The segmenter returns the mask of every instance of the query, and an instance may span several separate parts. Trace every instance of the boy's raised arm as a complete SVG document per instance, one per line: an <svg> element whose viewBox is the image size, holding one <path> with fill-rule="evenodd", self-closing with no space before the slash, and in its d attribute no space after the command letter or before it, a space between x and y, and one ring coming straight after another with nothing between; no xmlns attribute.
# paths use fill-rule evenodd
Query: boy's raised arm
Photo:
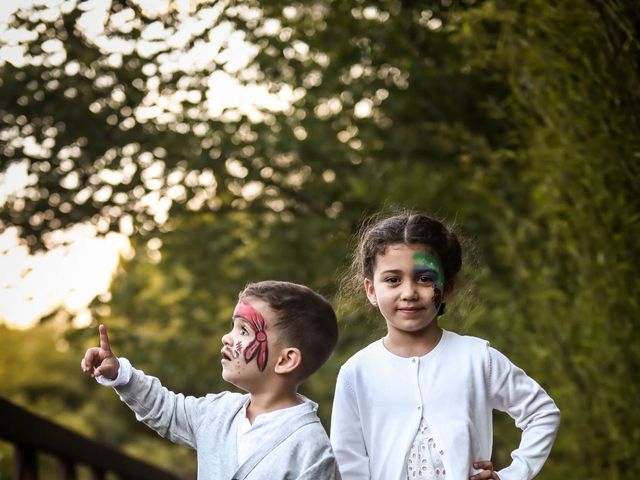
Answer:
<svg viewBox="0 0 640 480"><path fill-rule="evenodd" d="M100 346L87 349L81 363L82 370L93 378L95 378L101 375L110 380L114 380L118 375L119 367L119 362L117 358L111 350L107 331L105 325L99 325Z"/></svg>
<svg viewBox="0 0 640 480"><path fill-rule="evenodd" d="M198 419L192 420L193 415L199 418L199 411L197 407L198 401L206 401L206 397L198 399L174 393L163 387L158 379L132 367L129 361L123 357L119 359L114 354L111 349L106 327L101 324L99 330L100 346L87 349L81 363L82 370L97 381L101 385L114 388L123 402L133 410L138 420L143 422L162 436L168 438L172 441L195 448L196 444L195 430L194 425L198 426ZM192 404L192 408L187 407L187 403Z"/></svg>

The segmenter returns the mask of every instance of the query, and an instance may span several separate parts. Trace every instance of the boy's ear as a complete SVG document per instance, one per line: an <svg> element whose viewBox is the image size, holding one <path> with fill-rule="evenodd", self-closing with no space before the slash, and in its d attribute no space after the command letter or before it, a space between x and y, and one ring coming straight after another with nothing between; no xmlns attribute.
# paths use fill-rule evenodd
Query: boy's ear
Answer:
<svg viewBox="0 0 640 480"><path fill-rule="evenodd" d="M285 374L293 372L297 368L299 367L302 361L302 356L301 352L298 348L292 347L287 347L280 350L274 369L275 373L280 374Z"/></svg>
<svg viewBox="0 0 640 480"><path fill-rule="evenodd" d="M373 283L373 281L365 277L364 282L364 286L366 294L370 302L373 306L377 306L377 300Z"/></svg>

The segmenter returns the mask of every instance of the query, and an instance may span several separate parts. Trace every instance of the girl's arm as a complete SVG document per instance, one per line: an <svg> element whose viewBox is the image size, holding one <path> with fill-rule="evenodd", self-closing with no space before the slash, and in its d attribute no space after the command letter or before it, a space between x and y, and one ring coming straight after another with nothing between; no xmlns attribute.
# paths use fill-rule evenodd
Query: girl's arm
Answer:
<svg viewBox="0 0 640 480"><path fill-rule="evenodd" d="M370 480L369 461L364 441L359 411L354 391L346 379L346 375L342 369L338 376L337 380L332 413L330 435L332 445L341 475L343 480Z"/></svg>
<svg viewBox="0 0 640 480"><path fill-rule="evenodd" d="M522 479L530 479L537 475L548 458L558 430L560 421L560 411L545 390L522 370L509 361L506 356L489 346L489 386L493 408L507 412L515 421L516 426L522 430L521 440L517 449L513 451L511 455L513 460L510 466L497 472L501 480Z"/></svg>

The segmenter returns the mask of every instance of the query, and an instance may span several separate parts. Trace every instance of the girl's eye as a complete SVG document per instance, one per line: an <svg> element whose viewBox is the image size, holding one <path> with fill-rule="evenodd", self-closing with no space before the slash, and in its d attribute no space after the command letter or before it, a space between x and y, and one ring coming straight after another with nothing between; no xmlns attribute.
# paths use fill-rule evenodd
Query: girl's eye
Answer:
<svg viewBox="0 0 640 480"><path fill-rule="evenodd" d="M243 335L247 335L249 334L248 330L244 327L242 327L241 330L241 334Z"/></svg>
<svg viewBox="0 0 640 480"><path fill-rule="evenodd" d="M387 277L385 280L385 282L393 285L399 283L400 279L397 277Z"/></svg>
<svg viewBox="0 0 640 480"><path fill-rule="evenodd" d="M433 283L433 279L430 277L425 275L421 275L418 279L419 282L422 283Z"/></svg>

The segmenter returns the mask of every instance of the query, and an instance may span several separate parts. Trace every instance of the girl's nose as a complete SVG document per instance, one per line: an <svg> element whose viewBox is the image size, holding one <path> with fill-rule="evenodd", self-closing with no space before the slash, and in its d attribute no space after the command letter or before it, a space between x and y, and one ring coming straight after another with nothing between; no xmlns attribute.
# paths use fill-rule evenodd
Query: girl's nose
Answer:
<svg viewBox="0 0 640 480"><path fill-rule="evenodd" d="M231 337L230 333L228 333L222 336L222 341L223 345L228 346L232 345Z"/></svg>
<svg viewBox="0 0 640 480"><path fill-rule="evenodd" d="M413 300L417 299L417 290L415 285L414 282L409 281L404 283L402 291L402 299L405 300Z"/></svg>

